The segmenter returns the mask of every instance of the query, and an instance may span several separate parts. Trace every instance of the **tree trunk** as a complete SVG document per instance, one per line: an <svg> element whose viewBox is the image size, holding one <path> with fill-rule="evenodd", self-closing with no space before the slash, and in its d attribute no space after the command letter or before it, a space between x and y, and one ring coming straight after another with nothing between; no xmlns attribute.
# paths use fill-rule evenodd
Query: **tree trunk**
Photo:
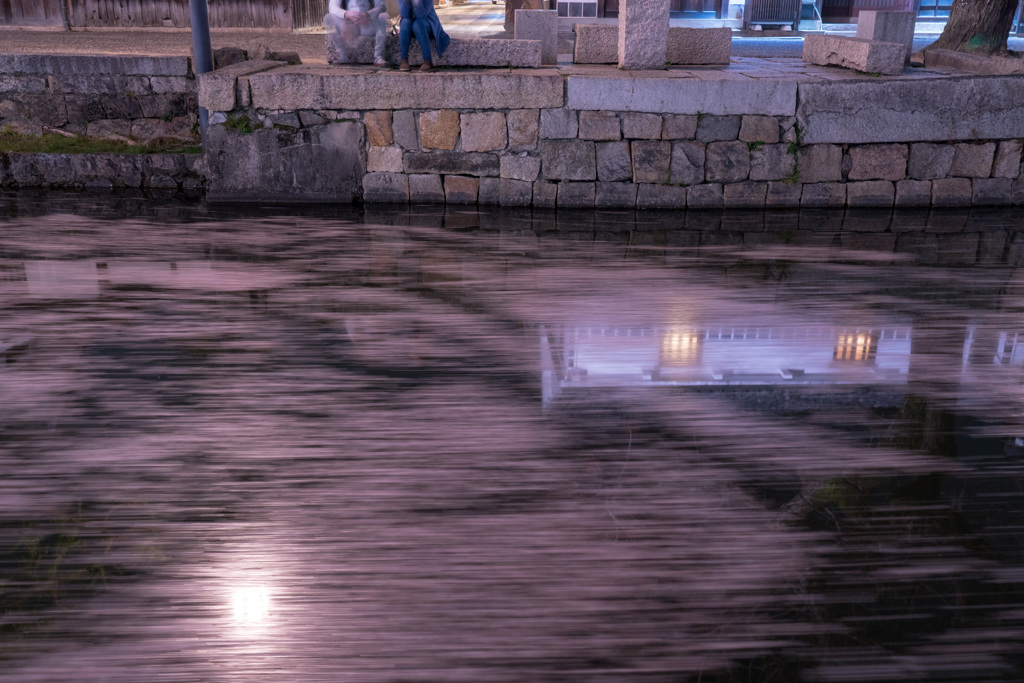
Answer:
<svg viewBox="0 0 1024 683"><path fill-rule="evenodd" d="M1018 0L954 0L949 17L943 32L938 40L924 49L946 49L985 55L1006 50L1007 40Z"/></svg>

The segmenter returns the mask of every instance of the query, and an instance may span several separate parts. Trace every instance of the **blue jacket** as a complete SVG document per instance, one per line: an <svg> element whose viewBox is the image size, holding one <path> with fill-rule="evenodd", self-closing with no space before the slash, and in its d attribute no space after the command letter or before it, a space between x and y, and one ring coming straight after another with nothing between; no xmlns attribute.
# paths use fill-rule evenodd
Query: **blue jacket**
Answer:
<svg viewBox="0 0 1024 683"><path fill-rule="evenodd" d="M433 6L432 0L398 0L400 18L407 19L421 19L426 21L434 38L435 45L439 56L443 55L450 41L449 37L442 27L438 16Z"/></svg>

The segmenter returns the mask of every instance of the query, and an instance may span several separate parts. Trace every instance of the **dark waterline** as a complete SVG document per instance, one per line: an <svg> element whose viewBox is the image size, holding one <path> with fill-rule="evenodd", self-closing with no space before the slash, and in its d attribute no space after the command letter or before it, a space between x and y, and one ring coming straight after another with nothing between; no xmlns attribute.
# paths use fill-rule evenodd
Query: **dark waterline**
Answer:
<svg viewBox="0 0 1024 683"><path fill-rule="evenodd" d="M1020 211L542 212L441 207L227 207L158 196L0 193L0 679L15 681L1012 681L1024 679L1024 389L1024 248Z"/></svg>

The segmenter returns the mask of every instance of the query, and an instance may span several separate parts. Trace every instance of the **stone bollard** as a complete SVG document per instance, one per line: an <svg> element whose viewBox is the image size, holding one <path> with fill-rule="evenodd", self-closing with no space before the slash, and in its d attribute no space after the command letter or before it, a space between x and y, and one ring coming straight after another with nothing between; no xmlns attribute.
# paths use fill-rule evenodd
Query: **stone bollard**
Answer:
<svg viewBox="0 0 1024 683"><path fill-rule="evenodd" d="M872 11L862 10L859 14L856 38L877 41L906 44L907 48L906 62L908 63L912 52L916 17L914 12L882 11Z"/></svg>
<svg viewBox="0 0 1024 683"><path fill-rule="evenodd" d="M664 69L666 60L669 19L669 0L621 0L619 12L618 63L620 69L636 70L645 69Z"/></svg>
<svg viewBox="0 0 1024 683"><path fill-rule="evenodd" d="M514 39L539 40L541 44L541 65L557 65L557 35L558 23L557 10L523 10L516 10Z"/></svg>

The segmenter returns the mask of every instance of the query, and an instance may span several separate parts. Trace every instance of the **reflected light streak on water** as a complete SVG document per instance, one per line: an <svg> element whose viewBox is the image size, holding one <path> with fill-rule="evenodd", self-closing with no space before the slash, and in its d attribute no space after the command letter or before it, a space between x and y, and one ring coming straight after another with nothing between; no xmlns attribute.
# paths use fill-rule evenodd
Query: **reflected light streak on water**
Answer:
<svg viewBox="0 0 1024 683"><path fill-rule="evenodd" d="M505 215L406 213L217 218L193 207L180 216L83 218L59 201L0 224L0 679L16 681L843 681L1020 680L1024 675L1023 445L1024 300L1014 259L1018 226L976 216L950 232L950 216L793 215L794 226L769 230L770 215L686 215L686 230L658 214Z"/></svg>

